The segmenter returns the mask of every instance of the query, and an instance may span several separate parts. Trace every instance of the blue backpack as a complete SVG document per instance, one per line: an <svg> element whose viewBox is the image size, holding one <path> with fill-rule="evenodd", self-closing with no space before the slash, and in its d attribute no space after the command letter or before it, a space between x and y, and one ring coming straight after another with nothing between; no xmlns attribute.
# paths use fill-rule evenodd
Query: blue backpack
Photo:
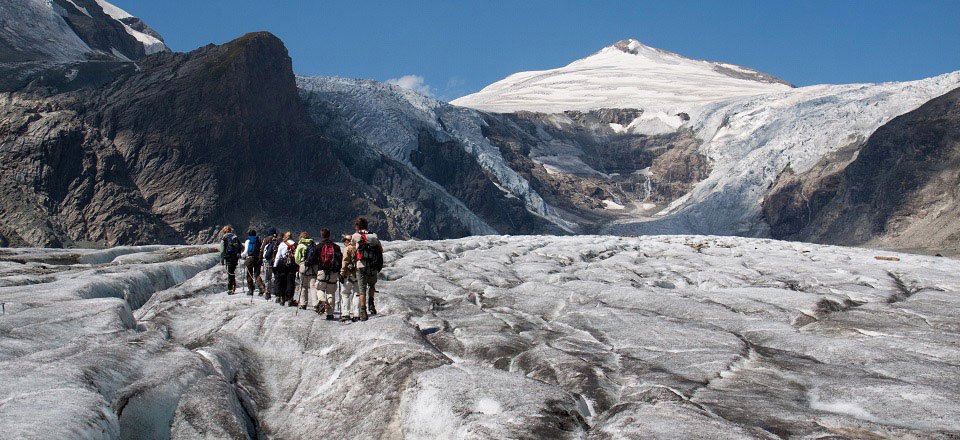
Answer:
<svg viewBox="0 0 960 440"><path fill-rule="evenodd" d="M260 242L260 238L257 236L249 236L248 239L246 253L248 257L255 257L259 256Z"/></svg>

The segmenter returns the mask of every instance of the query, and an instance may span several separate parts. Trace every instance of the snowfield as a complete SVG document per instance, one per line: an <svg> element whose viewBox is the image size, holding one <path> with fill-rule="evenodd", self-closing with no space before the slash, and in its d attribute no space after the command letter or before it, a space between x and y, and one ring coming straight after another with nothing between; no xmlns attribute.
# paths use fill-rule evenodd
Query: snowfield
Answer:
<svg viewBox="0 0 960 440"><path fill-rule="evenodd" d="M134 247L97 251L57 250L0 250L0 426L4 438L31 439L69 438L184 439L209 438L673 438L956 438L960 431L960 262L951 259L757 239L701 236L615 237L483 237L441 241L387 242L378 306L382 314L362 323L341 324L255 297L225 295L225 278L211 247ZM901 261L876 260L877 255L896 255Z"/></svg>
<svg viewBox="0 0 960 440"><path fill-rule="evenodd" d="M684 122L676 114L690 111L721 100L790 90L791 86L775 78L749 68L729 64L689 59L677 54L647 46L630 38L604 48L596 53L557 69L516 73L490 85L476 93L453 100L450 104L498 113L508 113L524 110L543 113L559 113L570 110L587 111L600 108L636 108L651 112L661 112L659 120L675 129Z"/></svg>

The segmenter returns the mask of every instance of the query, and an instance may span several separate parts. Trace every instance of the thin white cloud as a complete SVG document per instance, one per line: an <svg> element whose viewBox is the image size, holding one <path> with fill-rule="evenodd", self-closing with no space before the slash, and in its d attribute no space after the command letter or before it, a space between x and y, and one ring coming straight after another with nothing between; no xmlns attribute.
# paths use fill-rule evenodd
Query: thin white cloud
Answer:
<svg viewBox="0 0 960 440"><path fill-rule="evenodd" d="M417 75L405 75L398 78L388 79L385 83L396 85L402 88L408 89L427 96L433 96L434 92L432 88L425 83L424 77Z"/></svg>

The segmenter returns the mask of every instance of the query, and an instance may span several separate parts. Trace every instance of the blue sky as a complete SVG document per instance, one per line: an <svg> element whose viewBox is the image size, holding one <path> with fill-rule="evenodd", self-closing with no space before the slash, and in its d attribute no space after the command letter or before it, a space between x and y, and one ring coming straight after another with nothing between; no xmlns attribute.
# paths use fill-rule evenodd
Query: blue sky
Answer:
<svg viewBox="0 0 960 440"><path fill-rule="evenodd" d="M284 40L299 74L330 75L385 80L411 75L420 76L433 95L448 100L475 91L514 72L559 67L623 38L636 38L646 44L694 58L728 62L755 68L799 85L912 80L960 69L960 0L818 0L776 1L772 0L676 1L508 1L504 0L472 1L443 0L363 2L358 1L178 0L110 0L158 30L174 50L187 51L208 43L223 43L249 31L268 30Z"/></svg>

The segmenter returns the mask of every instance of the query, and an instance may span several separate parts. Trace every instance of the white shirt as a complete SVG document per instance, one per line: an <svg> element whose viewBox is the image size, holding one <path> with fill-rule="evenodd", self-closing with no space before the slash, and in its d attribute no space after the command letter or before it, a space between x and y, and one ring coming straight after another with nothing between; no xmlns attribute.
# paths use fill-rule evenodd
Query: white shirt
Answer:
<svg viewBox="0 0 960 440"><path fill-rule="evenodd" d="M274 267L278 266L282 260L286 257L287 253L291 251L290 248L295 248L296 243L292 239L284 242L281 242L278 246L277 252L274 263Z"/></svg>

